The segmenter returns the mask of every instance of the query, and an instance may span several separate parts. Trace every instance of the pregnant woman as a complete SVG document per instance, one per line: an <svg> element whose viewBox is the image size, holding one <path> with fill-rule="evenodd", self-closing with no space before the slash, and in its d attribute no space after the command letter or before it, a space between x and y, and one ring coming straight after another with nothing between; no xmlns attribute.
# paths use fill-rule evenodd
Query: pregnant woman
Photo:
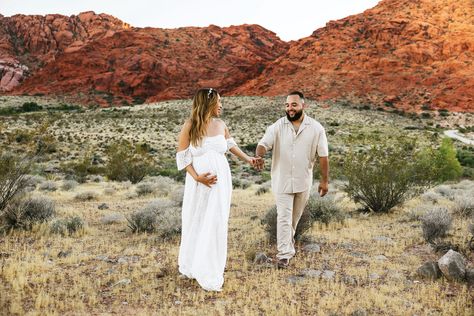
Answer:
<svg viewBox="0 0 474 316"><path fill-rule="evenodd" d="M182 208L182 231L178 262L180 273L190 278L195 278L202 288L209 291L221 291L224 280L223 276L227 257L227 238L229 213L231 201L232 185L231 173L225 154L228 150L254 167L261 159L251 158L239 149L235 142L230 136L228 128L222 120L218 118L223 110L220 96L215 89L199 89L194 97L191 116L184 124L180 133L176 157L178 170L186 169L186 173L184 196Z"/></svg>

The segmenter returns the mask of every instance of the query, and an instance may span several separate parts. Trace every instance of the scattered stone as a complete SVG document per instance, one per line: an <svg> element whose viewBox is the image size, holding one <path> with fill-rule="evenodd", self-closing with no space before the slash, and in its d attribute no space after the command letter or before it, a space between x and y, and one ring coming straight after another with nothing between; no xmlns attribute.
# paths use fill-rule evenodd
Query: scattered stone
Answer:
<svg viewBox="0 0 474 316"><path fill-rule="evenodd" d="M357 283L357 282L354 277L346 275L342 277L343 284L344 283L348 285L356 285Z"/></svg>
<svg viewBox="0 0 474 316"><path fill-rule="evenodd" d="M422 278L430 279L434 280L439 278L442 276L442 272L439 267L437 262L427 262L420 266L417 270L417 275Z"/></svg>
<svg viewBox="0 0 474 316"><path fill-rule="evenodd" d="M319 278L321 276L322 272L319 270L309 269L307 268L302 270L300 276L314 278Z"/></svg>
<svg viewBox="0 0 474 316"><path fill-rule="evenodd" d="M467 269L466 272L465 277L466 281L469 286L474 286L474 269Z"/></svg>
<svg viewBox="0 0 474 316"><path fill-rule="evenodd" d="M449 250L445 255L438 260L438 265L440 269L444 275L448 280L464 280L466 273L466 265L465 260L461 254L453 250Z"/></svg>
<svg viewBox="0 0 474 316"><path fill-rule="evenodd" d="M389 243L393 243L393 240L391 238L384 236L377 236L372 239L375 241Z"/></svg>
<svg viewBox="0 0 474 316"><path fill-rule="evenodd" d="M123 257L119 257L116 262L120 264L123 264L134 263L138 262L140 258L137 256L121 256Z"/></svg>
<svg viewBox="0 0 474 316"><path fill-rule="evenodd" d="M387 259L387 257L383 255L377 255L379 256L375 256L375 260L382 261L388 260Z"/></svg>
<svg viewBox="0 0 474 316"><path fill-rule="evenodd" d="M376 273L373 273L369 274L369 279L372 280L376 280L380 278L380 276Z"/></svg>
<svg viewBox="0 0 474 316"><path fill-rule="evenodd" d="M182 302L179 300L177 300L173 303L176 305L180 305Z"/></svg>
<svg viewBox="0 0 474 316"><path fill-rule="evenodd" d="M305 278L301 276L291 276L287 278L287 280L289 283L294 284L304 281Z"/></svg>
<svg viewBox="0 0 474 316"><path fill-rule="evenodd" d="M356 310L351 313L350 316L367 316L368 314L366 310L362 308L360 308Z"/></svg>
<svg viewBox="0 0 474 316"><path fill-rule="evenodd" d="M114 287L118 285L127 285L131 283L131 280L126 278L124 279L123 279L117 282L113 285L111 286Z"/></svg>
<svg viewBox="0 0 474 316"><path fill-rule="evenodd" d="M62 251L62 250L58 253L57 257L59 258L63 258L68 257L71 253L71 251Z"/></svg>
<svg viewBox="0 0 474 316"><path fill-rule="evenodd" d="M109 209L109 206L105 203L103 203L99 205L98 208L100 210Z"/></svg>
<svg viewBox="0 0 474 316"><path fill-rule="evenodd" d="M270 261L270 259L265 253L261 253L261 252L256 254L253 263L256 264L262 264L266 263Z"/></svg>
<svg viewBox="0 0 474 316"><path fill-rule="evenodd" d="M319 245L314 243L310 244L304 245L302 249L305 251L313 253L319 253L321 250Z"/></svg>
<svg viewBox="0 0 474 316"><path fill-rule="evenodd" d="M324 270L322 274L322 278L326 280L330 280L334 279L335 275L335 272L330 270Z"/></svg>
<svg viewBox="0 0 474 316"><path fill-rule="evenodd" d="M341 246L340 247L347 250L353 250L351 249L355 246L353 244L349 243L343 243L339 245Z"/></svg>
<svg viewBox="0 0 474 316"><path fill-rule="evenodd" d="M354 257L358 258L367 259L368 256L364 253L358 252L351 252L350 255L352 255Z"/></svg>
<svg viewBox="0 0 474 316"><path fill-rule="evenodd" d="M0 258L9 258L10 257L10 253L4 252L0 252Z"/></svg>

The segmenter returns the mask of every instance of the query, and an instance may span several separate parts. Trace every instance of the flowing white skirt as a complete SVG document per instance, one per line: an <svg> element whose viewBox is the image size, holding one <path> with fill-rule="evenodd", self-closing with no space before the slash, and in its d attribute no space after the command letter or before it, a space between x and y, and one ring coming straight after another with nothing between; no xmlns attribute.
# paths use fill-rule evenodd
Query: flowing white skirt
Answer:
<svg viewBox="0 0 474 316"><path fill-rule="evenodd" d="M217 175L218 182L210 188L195 181L187 172L185 183L185 187L182 211L182 231L178 262L179 266L179 271L187 277L196 279L202 288L211 291L220 291L224 282L223 276L227 257L227 241L228 223L232 189L231 175L229 165L224 154L210 149L201 155L193 157L192 165L198 174L209 172Z"/></svg>

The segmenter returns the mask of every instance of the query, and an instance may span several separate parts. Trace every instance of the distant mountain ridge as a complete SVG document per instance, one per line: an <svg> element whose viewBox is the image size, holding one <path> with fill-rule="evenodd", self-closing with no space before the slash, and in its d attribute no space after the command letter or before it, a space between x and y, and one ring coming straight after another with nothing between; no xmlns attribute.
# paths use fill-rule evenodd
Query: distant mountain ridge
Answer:
<svg viewBox="0 0 474 316"><path fill-rule="evenodd" d="M198 87L214 87L226 95L285 95L289 90L301 89L308 97L319 100L341 100L356 104L367 104L410 111L419 111L423 109L439 109L474 112L474 0L383 0L375 7L360 14L331 22L308 37L287 43L279 39L276 34L257 25L193 27L173 29L147 28L135 28L109 15L87 12L69 17L58 15L0 17L0 87L6 94L34 94L63 95L83 103L97 103L104 106L127 104L191 97Z"/></svg>

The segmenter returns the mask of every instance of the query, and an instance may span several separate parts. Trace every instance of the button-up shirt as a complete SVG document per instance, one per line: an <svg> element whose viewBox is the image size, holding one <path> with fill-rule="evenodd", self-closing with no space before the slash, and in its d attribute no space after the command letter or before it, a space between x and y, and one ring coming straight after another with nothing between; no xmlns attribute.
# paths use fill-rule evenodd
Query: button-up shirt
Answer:
<svg viewBox="0 0 474 316"><path fill-rule="evenodd" d="M313 167L318 156L323 157L328 157L328 146L326 134L323 126L318 122L305 114L302 122L297 132L295 130L292 123L285 117L280 118L272 125L268 127L263 137L258 144L264 147L267 151L272 150L272 164L271 169L272 189L274 193L294 193L303 192L311 188L313 181Z"/></svg>

